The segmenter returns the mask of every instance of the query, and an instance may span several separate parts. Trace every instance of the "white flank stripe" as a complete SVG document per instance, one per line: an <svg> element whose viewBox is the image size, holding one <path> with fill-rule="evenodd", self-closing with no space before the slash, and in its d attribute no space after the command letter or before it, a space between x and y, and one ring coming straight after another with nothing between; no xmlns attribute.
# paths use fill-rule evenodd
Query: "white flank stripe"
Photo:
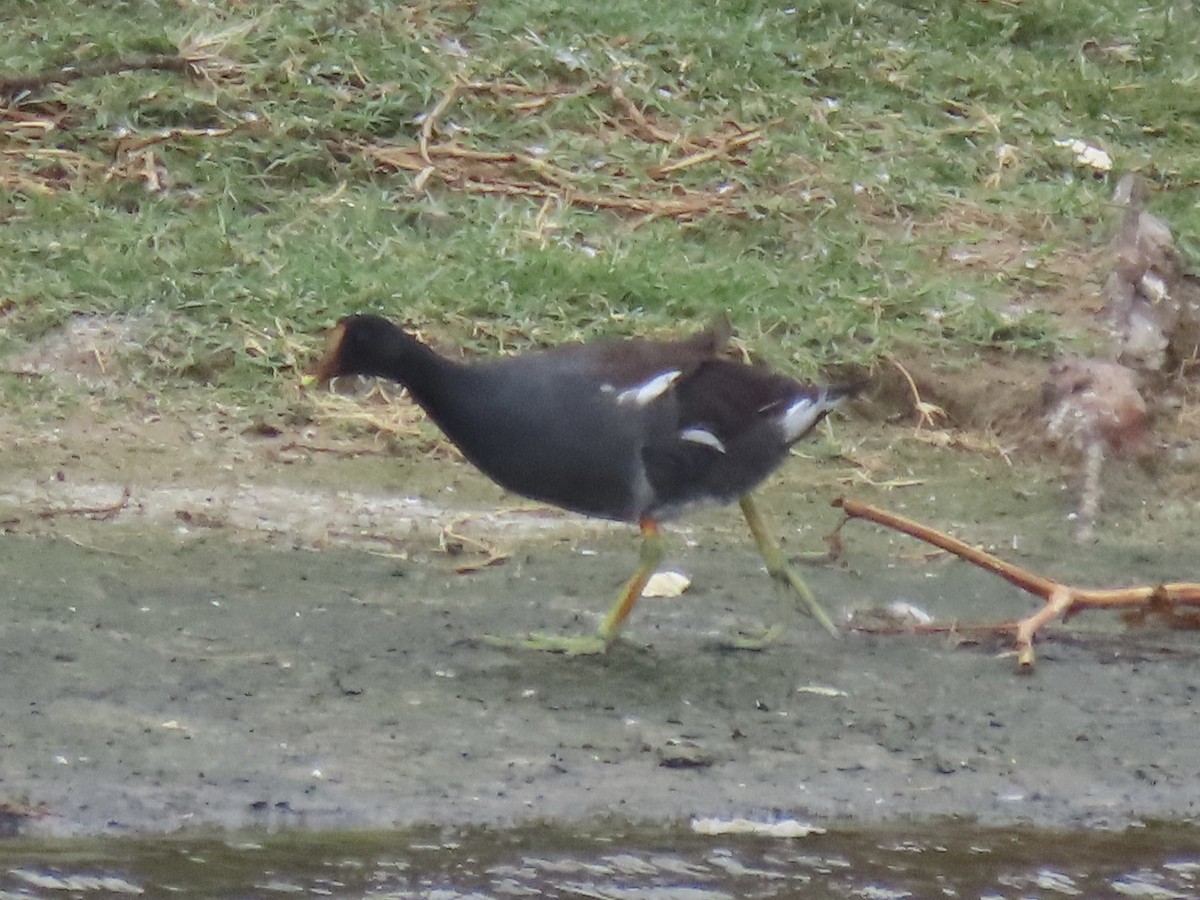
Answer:
<svg viewBox="0 0 1200 900"><path fill-rule="evenodd" d="M620 392L617 396L617 402L621 404L633 403L638 406L644 406L663 394L681 374L681 370L672 370L657 375L648 381L640 385L636 385Z"/></svg>
<svg viewBox="0 0 1200 900"><path fill-rule="evenodd" d="M708 446L723 454L727 452L725 446L715 434L708 430L700 427L694 427L683 430L679 435L681 440Z"/></svg>
<svg viewBox="0 0 1200 900"><path fill-rule="evenodd" d="M823 414L837 406L840 401L839 399L830 400L827 393L823 391L815 398L805 397L798 400L785 410L780 422L786 441L790 443L798 440L811 429Z"/></svg>

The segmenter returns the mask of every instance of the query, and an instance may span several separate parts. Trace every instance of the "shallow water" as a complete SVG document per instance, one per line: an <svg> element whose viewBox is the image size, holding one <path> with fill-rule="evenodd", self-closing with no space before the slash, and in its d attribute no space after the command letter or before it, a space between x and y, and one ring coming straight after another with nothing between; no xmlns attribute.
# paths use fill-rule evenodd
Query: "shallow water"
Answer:
<svg viewBox="0 0 1200 900"><path fill-rule="evenodd" d="M291 834L224 840L203 837L0 843L0 898L126 895L189 897L239 897L293 894L345 898L437 898L555 896L659 900L711 900L748 897L865 898L876 900L911 897L1016 898L1101 897L1200 898L1200 833L1188 826L1143 827L1118 833L994 830L949 823L881 830L832 831L793 839L716 835L605 823L571 828L542 826L515 830L429 829L388 833Z"/></svg>

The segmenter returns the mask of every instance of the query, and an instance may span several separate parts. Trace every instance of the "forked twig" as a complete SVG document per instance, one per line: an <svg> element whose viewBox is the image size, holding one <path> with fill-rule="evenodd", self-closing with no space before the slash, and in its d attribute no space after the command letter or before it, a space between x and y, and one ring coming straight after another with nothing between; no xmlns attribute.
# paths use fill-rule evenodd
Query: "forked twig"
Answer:
<svg viewBox="0 0 1200 900"><path fill-rule="evenodd" d="M911 519L856 501L839 498L833 505L842 509L847 520L858 518L874 522L938 547L1002 578L1022 590L1040 597L1047 603L1037 612L1023 619L986 627L994 633L1015 632L1018 670L1031 673L1035 663L1033 640L1038 631L1049 622L1065 618L1087 609L1139 609L1143 612L1169 612L1178 606L1200 606L1200 583L1180 582L1128 588L1093 589L1071 586L1031 572Z"/></svg>
<svg viewBox="0 0 1200 900"><path fill-rule="evenodd" d="M906 383L912 398L914 410L918 416L918 420L914 430L914 434L919 433L923 426L936 427L938 419L947 419L948 415L942 407L928 402L924 400L913 376L894 356L889 354L883 357L896 368Z"/></svg>

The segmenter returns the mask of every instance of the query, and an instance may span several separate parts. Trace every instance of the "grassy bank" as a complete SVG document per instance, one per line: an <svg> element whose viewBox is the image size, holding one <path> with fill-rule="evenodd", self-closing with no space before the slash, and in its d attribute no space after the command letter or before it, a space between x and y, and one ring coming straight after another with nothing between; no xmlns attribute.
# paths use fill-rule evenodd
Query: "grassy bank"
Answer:
<svg viewBox="0 0 1200 900"><path fill-rule="evenodd" d="M868 365L898 348L969 357L983 347L1042 354L1081 340L1057 313L1097 301L1096 253L1113 229L1106 203L1114 179L1081 165L1061 139L1080 139L1111 154L1114 174L1139 169L1160 188L1150 201L1192 251L1200 222L1195 186L1200 180L1200 30L1190 4L1100 0L938 3L831 0L792 6L752 3L351 2L230 3L49 1L10 3L0 47L10 100L1 110L0 352L20 351L78 314L121 318L137 327L117 359L132 380L164 391L202 389L221 403L267 404L315 346L319 330L347 311L377 308L475 349L515 348L604 333L659 333L727 309L749 343L802 373L836 361ZM3 376L8 398L29 397L27 378Z"/></svg>

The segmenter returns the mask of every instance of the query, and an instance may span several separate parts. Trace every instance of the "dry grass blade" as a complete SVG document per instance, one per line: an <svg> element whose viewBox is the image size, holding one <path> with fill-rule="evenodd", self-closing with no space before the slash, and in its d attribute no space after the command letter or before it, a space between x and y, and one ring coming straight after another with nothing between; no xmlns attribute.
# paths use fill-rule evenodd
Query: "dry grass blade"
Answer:
<svg viewBox="0 0 1200 900"><path fill-rule="evenodd" d="M188 138L215 138L229 136L247 125L238 125L227 128L178 128L162 129L146 134L122 132L104 154L109 161L103 163L78 151L49 146L43 143L61 127L52 118L19 115L19 111L8 109L0 120L0 135L6 135L11 145L0 150L0 186L12 191L34 194L47 195L69 188L83 180L95 178L102 182L140 181L152 192L160 192L169 187L165 165L149 147Z"/></svg>
<svg viewBox="0 0 1200 900"><path fill-rule="evenodd" d="M52 117L29 113L18 108L9 106L0 108L0 133L18 137L23 136L40 137L60 126Z"/></svg>
<svg viewBox="0 0 1200 900"><path fill-rule="evenodd" d="M423 148L388 145L365 145L357 150L381 168L419 173L413 187L423 190L435 176L445 187L465 193L529 197L542 200L554 200L564 205L639 214L651 218L692 219L715 212L739 216L744 213L734 201L734 191L690 191L679 186L671 186L669 193L638 194L616 187L609 194L574 190L570 173L526 154L472 150L455 144L441 144Z"/></svg>
<svg viewBox="0 0 1200 900"><path fill-rule="evenodd" d="M315 393L311 398L317 417L324 421L360 428L388 437L416 437L421 433L416 424L421 418L419 410L411 404L396 403L377 385L364 397L343 396L328 392Z"/></svg>
<svg viewBox="0 0 1200 900"><path fill-rule="evenodd" d="M450 106L459 94L460 86L459 81L454 81L431 111L425 115L421 124L421 133L419 141L419 150L421 158L428 164L432 164L429 152L429 146L437 120Z"/></svg>
<svg viewBox="0 0 1200 900"><path fill-rule="evenodd" d="M262 20L253 20L216 32L191 32L182 36L176 43L180 60L192 76L209 84L227 86L242 83L246 67L225 54L232 45L258 27Z"/></svg>
<svg viewBox="0 0 1200 900"><path fill-rule="evenodd" d="M639 107L632 102L618 85L614 84L609 87L613 99L633 122L642 138L673 145L678 145L686 147L693 146L682 134L665 130L656 125L649 120Z"/></svg>
<svg viewBox="0 0 1200 900"><path fill-rule="evenodd" d="M459 529L472 520L470 516L459 519L445 526L439 534L439 546L447 555L457 557L469 550L480 555L480 559L461 563L455 566L454 571L458 574L466 574L507 561L509 554L499 550L493 545L485 541L465 535Z"/></svg>
<svg viewBox="0 0 1200 900"><path fill-rule="evenodd" d="M162 129L146 133L127 133L120 138L120 149L127 152L136 152L152 145L188 138L219 138L229 136L246 127L247 123L224 128L189 128L183 127Z"/></svg>
<svg viewBox="0 0 1200 900"><path fill-rule="evenodd" d="M498 101L517 100L507 106L515 115L529 115L562 98L604 93L620 108L620 119L597 110L604 127L623 136L684 149L688 155L646 171L652 181L665 181L672 175L714 160L726 159L760 140L764 133L734 125L731 133L717 134L700 143L657 124L616 85L593 82L581 88L557 86L542 88L503 82L465 81L455 78L421 120L421 130L416 145L346 143L349 153L362 155L381 168L417 173L412 188L424 192L434 181L451 190L464 193L527 197L572 206L636 214L644 221L660 217L691 219L716 212L738 216L743 211L732 201L730 186L706 191L688 189L676 183L657 184L647 191L646 178L613 179L607 190L577 190L578 174L527 152L470 148L452 140L436 141L437 125L454 103L466 94L494 96Z"/></svg>
<svg viewBox="0 0 1200 900"><path fill-rule="evenodd" d="M652 177L659 179L665 176L709 161L728 156L736 150L746 147L762 138L762 132L758 130L751 130L719 140L717 145L694 153L678 161L651 169L650 173Z"/></svg>
<svg viewBox="0 0 1200 900"><path fill-rule="evenodd" d="M570 191L560 194L539 185L514 183L493 184L478 182L467 182L463 186L468 192L540 198L556 198L569 205L593 209L607 209L612 211L642 214L647 219L661 218L692 219L716 212L738 215L742 211L731 204L730 199L714 193L694 192L668 198L638 196L621 193L599 194Z"/></svg>
<svg viewBox="0 0 1200 900"><path fill-rule="evenodd" d="M0 185L9 190L47 195L66 189L82 178L107 171L107 167L76 151L42 146L28 143L25 147L6 148L0 152Z"/></svg>

